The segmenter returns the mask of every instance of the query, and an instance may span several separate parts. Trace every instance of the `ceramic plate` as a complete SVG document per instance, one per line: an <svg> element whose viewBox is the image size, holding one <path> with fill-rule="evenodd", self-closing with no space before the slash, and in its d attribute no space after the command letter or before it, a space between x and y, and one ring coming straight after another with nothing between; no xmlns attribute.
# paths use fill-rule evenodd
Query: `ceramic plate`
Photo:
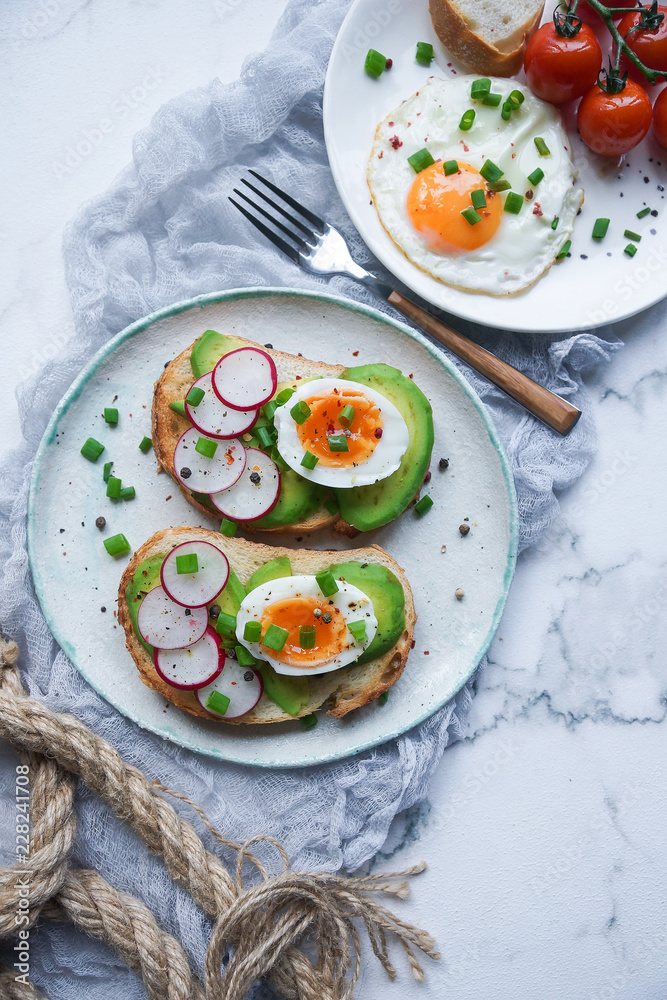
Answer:
<svg viewBox="0 0 667 1000"><path fill-rule="evenodd" d="M499 297L467 292L446 286L418 269L400 251L385 232L371 203L365 173L376 126L389 112L419 89L431 75L445 78L464 70L450 58L432 28L426 0L356 0L341 28L330 58L324 94L324 131L331 168L343 202L368 247L398 279L429 302L451 314L489 326L520 331L562 332L590 328L631 316L666 296L667 231L664 194L666 153L651 136L621 161L595 156L579 139L573 119L566 122L586 199L573 236L571 257L554 267L531 288L518 295ZM364 58L370 46L393 58L393 67L376 80L364 73ZM435 52L435 60L427 70L414 59L416 41L432 42ZM622 252L629 241L622 236L626 227L642 236L637 255L632 259ZM611 218L608 236L599 244L590 237L596 217ZM636 213L646 205L660 214L637 220ZM551 16L552 4L545 11L545 19Z"/></svg>
<svg viewBox="0 0 667 1000"><path fill-rule="evenodd" d="M90 362L59 405L43 439L35 461L29 509L29 555L37 594L54 636L88 682L117 709L143 727L191 749L218 758L267 767L306 765L346 756L381 743L422 721L447 701L471 675L496 630L513 573L517 532L516 503L511 473L485 408L443 355L418 334L367 307L330 296L276 289L252 289L208 295L155 313L119 334ZM143 454L137 445L149 431L153 384L165 364L209 328L271 342L276 349L349 365L398 358L405 373L411 373L433 404L436 430L433 478L428 488L435 505L421 520L410 510L391 525L359 540L360 546L375 542L386 548L405 569L414 591L419 620L407 668L384 706L374 703L340 721L322 714L316 728L305 732L297 722L266 726L228 726L191 717L142 684L114 615L118 584L128 558L110 559L103 546L103 538L122 531L135 549L159 529L186 524L216 527L188 504L167 474L157 475L153 451ZM102 475L103 459L114 461L114 473L136 488L136 500L116 504L106 498ZM302 542L320 548L350 548L349 542L329 530ZM87 436L95 436L107 449L96 465L87 461L78 453ZM113 404L121 415L116 428L104 424L102 409ZM463 539L457 528L467 517L471 532ZM94 525L101 513L108 523L103 535ZM440 456L451 460L446 472L437 471ZM460 603L453 594L459 586L466 592ZM299 545L291 536L284 544Z"/></svg>

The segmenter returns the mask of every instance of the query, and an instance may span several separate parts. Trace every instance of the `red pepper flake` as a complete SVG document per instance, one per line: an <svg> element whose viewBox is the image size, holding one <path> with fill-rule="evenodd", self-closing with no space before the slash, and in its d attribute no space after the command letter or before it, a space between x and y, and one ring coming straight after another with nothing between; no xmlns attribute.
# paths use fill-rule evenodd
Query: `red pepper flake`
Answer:
<svg viewBox="0 0 667 1000"><path fill-rule="evenodd" d="M358 356L359 354L359 350L352 352L354 357Z"/></svg>
<svg viewBox="0 0 667 1000"><path fill-rule="evenodd" d="M165 500L168 501L172 498L172 495L170 495L166 497Z"/></svg>
<svg viewBox="0 0 667 1000"><path fill-rule="evenodd" d="M432 474L430 470L428 470L425 475L423 481L426 485L426 483L430 482L431 478L432 478Z"/></svg>
<svg viewBox="0 0 667 1000"><path fill-rule="evenodd" d="M387 70L391 69L393 65L393 61L391 58L387 58L386 61L385 65L385 69Z"/></svg>
<svg viewBox="0 0 667 1000"><path fill-rule="evenodd" d="M133 414L131 413L130 412L129 417L132 418Z"/></svg>
<svg viewBox="0 0 667 1000"><path fill-rule="evenodd" d="M543 216L543 212L542 210L539 202L535 202L534 205L533 210L533 214L539 217Z"/></svg>
<svg viewBox="0 0 667 1000"><path fill-rule="evenodd" d="M66 556L67 554L64 550L62 554L64 556Z"/></svg>
<svg viewBox="0 0 667 1000"><path fill-rule="evenodd" d="M381 150L378 154L378 158L383 158L383 151Z"/></svg>
<svg viewBox="0 0 667 1000"><path fill-rule="evenodd" d="M416 115L417 117L421 115L421 112L417 112Z"/></svg>
<svg viewBox="0 0 667 1000"><path fill-rule="evenodd" d="M297 374L295 380L301 380L302 377L298 375Z"/></svg>
<svg viewBox="0 0 667 1000"><path fill-rule="evenodd" d="M414 640L412 640L411 645L411 649L414 649L416 645L416 641Z"/></svg>
<svg viewBox="0 0 667 1000"><path fill-rule="evenodd" d="M376 428L374 434L377 439L381 439L383 432L382 428Z"/></svg>
<svg viewBox="0 0 667 1000"><path fill-rule="evenodd" d="M410 373L408 377L411 379L413 379L413 373Z"/></svg>
<svg viewBox="0 0 667 1000"><path fill-rule="evenodd" d="M142 408L146 409L147 408L146 404L142 404Z"/></svg>
<svg viewBox="0 0 667 1000"><path fill-rule="evenodd" d="M512 159L516 158L516 154L514 153L512 153L511 156Z"/></svg>
<svg viewBox="0 0 667 1000"><path fill-rule="evenodd" d="M389 127L393 127L394 126L394 122L393 121L389 121L388 124Z"/></svg>
<svg viewBox="0 0 667 1000"><path fill-rule="evenodd" d="M407 123L407 127L411 127L411 124L413 123L409 122Z"/></svg>
<svg viewBox="0 0 667 1000"><path fill-rule="evenodd" d="M394 150L399 149L404 143L399 139L398 135L395 135L389 139L390 144Z"/></svg>
<svg viewBox="0 0 667 1000"><path fill-rule="evenodd" d="M430 655L430 651L424 651L424 655Z"/></svg>
<svg viewBox="0 0 667 1000"><path fill-rule="evenodd" d="M465 152L469 152L469 148L467 144L466 144L463 139L459 140L460 144L462 145Z"/></svg>

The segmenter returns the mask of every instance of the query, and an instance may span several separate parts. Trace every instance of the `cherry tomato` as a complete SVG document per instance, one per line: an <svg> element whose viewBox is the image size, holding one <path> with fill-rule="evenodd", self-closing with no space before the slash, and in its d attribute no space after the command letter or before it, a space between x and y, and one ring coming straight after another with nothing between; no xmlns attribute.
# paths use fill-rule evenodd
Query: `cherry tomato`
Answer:
<svg viewBox="0 0 667 1000"><path fill-rule="evenodd" d="M625 15L618 25L619 32L626 39L627 43L632 50L648 68L667 72L667 6L658 6L657 11L665 15L657 30L640 30L629 32L634 26L640 22L640 13L629 13Z"/></svg>
<svg viewBox="0 0 667 1000"><path fill-rule="evenodd" d="M585 23L595 28L603 25L602 19L596 11L584 0L580 0L576 13ZM636 0L603 0L606 6L610 8L625 7L631 7L636 6ZM612 13L612 17L616 19L623 17L623 13L619 11L618 13Z"/></svg>
<svg viewBox="0 0 667 1000"><path fill-rule="evenodd" d="M657 140L660 145L667 149L667 89L664 89L659 95L653 107L653 130Z"/></svg>
<svg viewBox="0 0 667 1000"><path fill-rule="evenodd" d="M590 89L596 81L602 62L602 51L593 30L584 24L574 37L568 38L557 33L553 21L541 26L528 43L525 54L524 67L528 84L535 95L552 104L559 105L580 97Z"/></svg>
<svg viewBox="0 0 667 1000"><path fill-rule="evenodd" d="M628 79L624 90L617 94L608 93L602 90L597 84L584 95L578 109L577 122L582 140L596 153L609 156L619 156L628 152L641 142L651 126L652 110L651 102L644 88Z"/></svg>

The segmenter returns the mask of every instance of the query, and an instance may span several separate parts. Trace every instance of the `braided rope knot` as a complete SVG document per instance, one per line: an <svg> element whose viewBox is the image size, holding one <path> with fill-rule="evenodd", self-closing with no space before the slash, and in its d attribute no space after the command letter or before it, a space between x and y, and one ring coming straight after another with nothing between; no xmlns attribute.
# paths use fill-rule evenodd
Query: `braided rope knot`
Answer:
<svg viewBox="0 0 667 1000"><path fill-rule="evenodd" d="M140 770L124 761L113 747L71 715L56 713L29 696L21 684L16 643L0 639L0 737L10 741L28 767L30 782L30 847L24 861L0 870L0 938L16 934L19 908L28 915L21 927L32 926L40 916L70 921L79 929L111 946L129 967L141 974L149 996L155 1000L242 1000L255 979L267 976L285 1000L350 1000L361 966L360 926L365 927L372 949L391 979L397 974L387 952L389 934L401 944L415 979L425 978L415 952L439 959L432 936L403 921L377 901L378 893L408 898L407 878L424 870L424 864L397 873L355 876L293 871L281 843L261 834L241 845L222 837L200 808L186 796L148 778ZM98 872L74 868L69 862L76 830L74 792L76 776L137 833L149 850L162 858L172 879L189 892L195 902L214 922L205 962L205 984L198 981L180 942L160 928L152 912L138 899L111 886ZM176 812L165 795L184 801L193 809L216 840L237 852L236 870L233 877L216 854L208 851L193 826ZM14 971L0 966L2 996L30 999L42 997L31 983L18 983ZM274 846L283 870L272 876L251 847L262 841ZM248 885L243 879L249 868L256 873Z"/></svg>

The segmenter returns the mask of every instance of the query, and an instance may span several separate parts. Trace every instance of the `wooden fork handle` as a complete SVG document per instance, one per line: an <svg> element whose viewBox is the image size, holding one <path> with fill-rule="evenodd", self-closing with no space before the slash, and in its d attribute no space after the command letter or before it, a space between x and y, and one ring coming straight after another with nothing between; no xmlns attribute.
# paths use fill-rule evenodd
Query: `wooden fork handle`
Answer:
<svg viewBox="0 0 667 1000"><path fill-rule="evenodd" d="M466 337L444 324L418 305L394 290L387 301L415 324L421 327L456 355L526 408L532 414L562 435L567 435L575 425L581 415L581 411L570 403L525 375Z"/></svg>

